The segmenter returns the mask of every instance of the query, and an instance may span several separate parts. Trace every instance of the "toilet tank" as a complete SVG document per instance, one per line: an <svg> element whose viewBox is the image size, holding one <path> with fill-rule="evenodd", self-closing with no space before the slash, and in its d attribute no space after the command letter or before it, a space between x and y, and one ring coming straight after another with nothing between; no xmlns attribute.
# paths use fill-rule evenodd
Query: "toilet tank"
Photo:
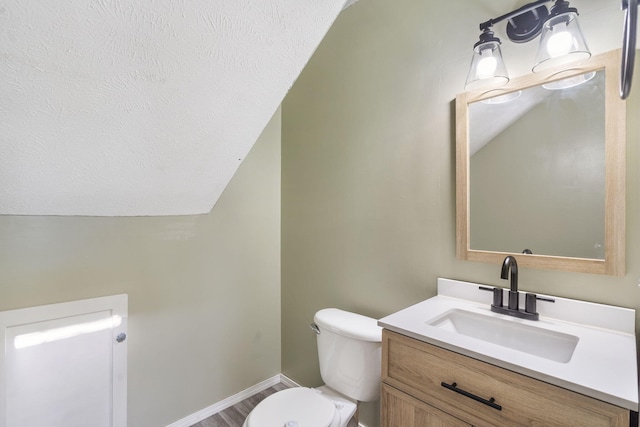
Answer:
<svg viewBox="0 0 640 427"><path fill-rule="evenodd" d="M365 402L377 400L379 395L381 372L381 342L382 328L377 325L377 320L369 317L333 308L319 310L314 317L314 321L318 328L317 343L321 376L325 384L334 390L352 399Z"/></svg>

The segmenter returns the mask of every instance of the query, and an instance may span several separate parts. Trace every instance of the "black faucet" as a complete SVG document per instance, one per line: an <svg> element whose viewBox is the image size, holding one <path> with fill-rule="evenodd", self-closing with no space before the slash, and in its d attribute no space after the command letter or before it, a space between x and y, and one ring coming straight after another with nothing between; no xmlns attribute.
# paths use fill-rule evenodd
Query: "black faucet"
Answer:
<svg viewBox="0 0 640 427"><path fill-rule="evenodd" d="M479 290L489 291L493 292L493 302L491 305L491 311L520 318L531 320L539 320L539 315L536 310L536 304L537 300L553 303L556 301L552 298L540 297L533 293L525 293L525 306L524 310L519 310L518 273L518 269L517 262L514 256L509 255L504 259L501 270L501 278L506 280L510 278L510 285L508 305L503 307L503 289L498 287L493 287L480 286Z"/></svg>
<svg viewBox="0 0 640 427"><path fill-rule="evenodd" d="M510 289L509 293L508 306L509 310L518 310L519 306L518 279L518 268L516 259L512 256L507 256L504 260L502 265L501 272L501 279L509 279L509 271L510 273Z"/></svg>
<svg viewBox="0 0 640 427"><path fill-rule="evenodd" d="M502 303L502 296L503 290L500 288L485 288L493 291L493 302L491 305L491 311L520 318L532 320L538 320L539 316L536 310L536 299L544 299L538 297L534 294L526 293L526 302L524 311L519 309L518 272L518 267L516 257L509 255L504 259L501 270L501 278L506 280L510 278L510 286L508 304L505 308ZM553 300L545 299L546 301L554 302Z"/></svg>

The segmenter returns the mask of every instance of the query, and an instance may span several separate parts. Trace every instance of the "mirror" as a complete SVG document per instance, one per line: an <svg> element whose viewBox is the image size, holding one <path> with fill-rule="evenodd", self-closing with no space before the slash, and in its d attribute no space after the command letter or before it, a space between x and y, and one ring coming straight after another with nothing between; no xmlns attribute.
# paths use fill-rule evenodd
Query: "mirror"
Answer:
<svg viewBox="0 0 640 427"><path fill-rule="evenodd" d="M466 92L456 97L456 130L457 256L465 260L501 263L506 255L514 255L521 266L624 276L625 226L625 103L618 98L618 78L619 50L593 57L586 63L570 70L552 70L511 80L508 85L488 92Z"/></svg>

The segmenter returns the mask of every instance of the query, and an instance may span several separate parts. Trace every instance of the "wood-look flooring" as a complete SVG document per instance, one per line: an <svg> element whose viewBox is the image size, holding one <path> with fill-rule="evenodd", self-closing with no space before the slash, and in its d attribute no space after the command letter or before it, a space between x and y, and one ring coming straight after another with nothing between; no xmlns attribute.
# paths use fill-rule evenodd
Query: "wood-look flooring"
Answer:
<svg viewBox="0 0 640 427"><path fill-rule="evenodd" d="M288 388L285 384L279 383L236 404L193 425L192 427L241 427L249 413L258 403L271 394L284 389ZM359 427L354 418L349 422L348 427Z"/></svg>

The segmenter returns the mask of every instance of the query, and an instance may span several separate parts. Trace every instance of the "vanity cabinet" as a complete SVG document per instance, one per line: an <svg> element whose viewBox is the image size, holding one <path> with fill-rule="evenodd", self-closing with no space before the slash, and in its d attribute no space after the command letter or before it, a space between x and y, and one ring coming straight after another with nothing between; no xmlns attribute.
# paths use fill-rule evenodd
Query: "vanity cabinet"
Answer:
<svg viewBox="0 0 640 427"><path fill-rule="evenodd" d="M579 426L583 427L608 426L628 427L630 423L630 412L626 409L525 376L385 329L383 333L381 415L381 427L484 426L488 427L505 426Z"/></svg>

